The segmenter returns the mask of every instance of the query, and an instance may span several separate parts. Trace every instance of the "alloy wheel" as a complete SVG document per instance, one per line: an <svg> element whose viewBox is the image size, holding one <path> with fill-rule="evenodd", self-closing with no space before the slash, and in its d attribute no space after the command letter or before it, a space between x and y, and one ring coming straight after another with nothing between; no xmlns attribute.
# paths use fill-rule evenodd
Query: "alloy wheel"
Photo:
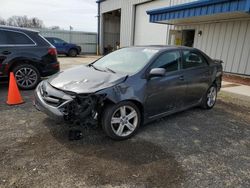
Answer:
<svg viewBox="0 0 250 188"><path fill-rule="evenodd" d="M217 91L215 87L214 86L210 87L210 88L207 95L207 104L210 108L211 107L215 104L217 95Z"/></svg>
<svg viewBox="0 0 250 188"><path fill-rule="evenodd" d="M18 84L20 86L24 88L28 88L36 84L37 82L38 77L36 71L33 69L28 67L24 67L19 69L15 72L15 77Z"/></svg>
<svg viewBox="0 0 250 188"><path fill-rule="evenodd" d="M75 49L71 49L69 52L70 57L76 57L77 55L77 51Z"/></svg>
<svg viewBox="0 0 250 188"><path fill-rule="evenodd" d="M138 125L138 115L136 111L133 107L129 106L125 105L127 106L122 106L117 109L113 114L111 120L111 127L114 133L118 136L124 137L129 135L133 133Z"/></svg>

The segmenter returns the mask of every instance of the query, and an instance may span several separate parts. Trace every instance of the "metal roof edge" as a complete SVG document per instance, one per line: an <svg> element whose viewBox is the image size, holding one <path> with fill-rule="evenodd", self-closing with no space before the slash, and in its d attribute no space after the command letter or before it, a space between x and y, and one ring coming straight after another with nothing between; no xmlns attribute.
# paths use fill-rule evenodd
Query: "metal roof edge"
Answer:
<svg viewBox="0 0 250 188"><path fill-rule="evenodd" d="M96 3L100 3L105 1L107 0L97 0Z"/></svg>
<svg viewBox="0 0 250 188"><path fill-rule="evenodd" d="M177 5L166 7L155 9L149 10L145 12L148 14L158 14L165 13L167 11L169 12L181 10L190 8L203 7L201 6L213 5L226 2L231 2L231 0L198 0L200 1L195 1L187 3ZM248 6L246 6L247 12L249 12L250 8L250 0L246 0Z"/></svg>

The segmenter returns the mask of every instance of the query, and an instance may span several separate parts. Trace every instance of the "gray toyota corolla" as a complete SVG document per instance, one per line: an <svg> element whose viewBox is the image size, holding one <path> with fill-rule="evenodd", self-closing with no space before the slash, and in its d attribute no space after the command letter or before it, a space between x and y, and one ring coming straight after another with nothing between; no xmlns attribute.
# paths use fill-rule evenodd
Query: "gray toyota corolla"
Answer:
<svg viewBox="0 0 250 188"><path fill-rule="evenodd" d="M195 106L200 106L205 109L210 109L215 105L217 94L221 87L222 69L221 61L217 60L213 60L199 50L193 48L173 46L141 46L120 49L101 58L93 63L87 65L83 65L63 71L41 82L37 87L35 91L35 99L34 103L37 109L42 111L54 119L61 120L71 123L90 124L94 124L99 123L107 135L112 138L118 140L126 139L135 134L141 124L177 112L182 111Z"/></svg>

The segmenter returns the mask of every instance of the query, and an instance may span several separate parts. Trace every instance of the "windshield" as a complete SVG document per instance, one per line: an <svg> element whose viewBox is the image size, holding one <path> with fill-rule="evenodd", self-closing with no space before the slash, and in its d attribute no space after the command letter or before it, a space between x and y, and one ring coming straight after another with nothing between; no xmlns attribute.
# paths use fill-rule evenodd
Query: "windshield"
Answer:
<svg viewBox="0 0 250 188"><path fill-rule="evenodd" d="M133 74L137 72L143 68L148 62L158 51L158 50L151 49L147 48L123 48L125 49L121 49L109 54L98 60L93 64L97 69L106 70L110 70L114 72L124 73L129 74Z"/></svg>

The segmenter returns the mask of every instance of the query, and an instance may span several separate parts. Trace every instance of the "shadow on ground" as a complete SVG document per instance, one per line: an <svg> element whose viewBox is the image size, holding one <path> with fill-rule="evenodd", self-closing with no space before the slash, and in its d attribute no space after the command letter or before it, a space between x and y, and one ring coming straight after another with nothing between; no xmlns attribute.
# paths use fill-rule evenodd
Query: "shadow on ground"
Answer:
<svg viewBox="0 0 250 188"><path fill-rule="evenodd" d="M74 129L82 130L83 137L80 141L68 141L68 131L71 129L66 126L58 125L55 126L55 122L47 118L43 122L49 129L52 136L59 142L70 150L77 154L68 162L67 166L71 171L79 176L88 174L87 182L89 186L93 185L97 186L109 184L115 186L125 184L150 187L156 186L157 187L171 187L180 185L183 179L183 170L175 159L173 155L155 144L142 139L131 139L119 142L111 140L105 136L100 128L96 128L96 129L76 127ZM165 175L163 179L161 175Z"/></svg>

